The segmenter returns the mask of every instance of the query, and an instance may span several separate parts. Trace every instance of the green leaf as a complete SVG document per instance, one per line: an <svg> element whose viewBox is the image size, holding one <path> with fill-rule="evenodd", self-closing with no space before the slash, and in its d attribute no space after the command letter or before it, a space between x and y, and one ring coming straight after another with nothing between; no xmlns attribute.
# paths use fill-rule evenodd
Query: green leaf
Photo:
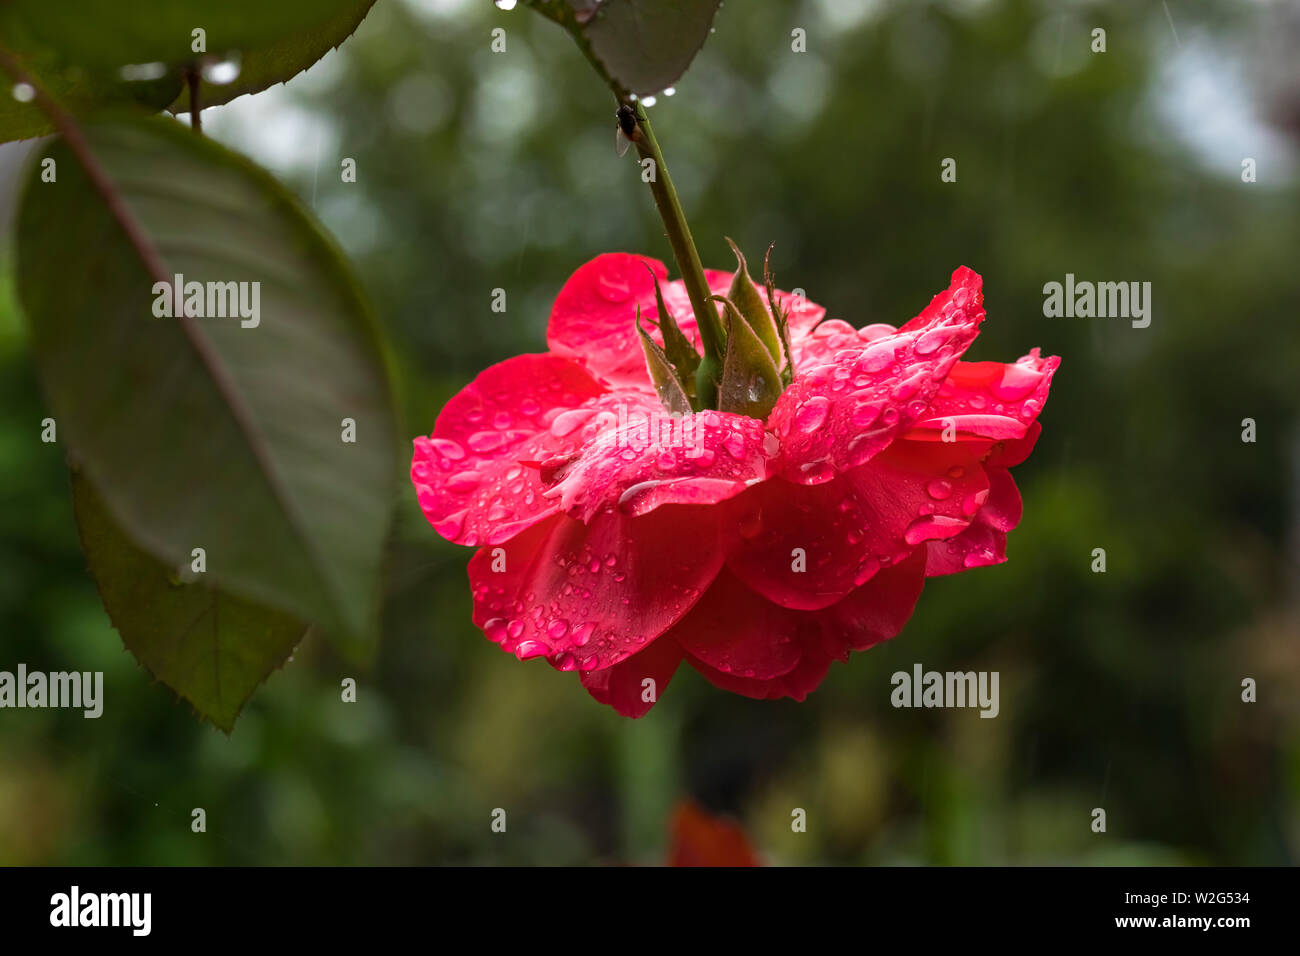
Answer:
<svg viewBox="0 0 1300 956"><path fill-rule="evenodd" d="M374 5L375 0L354 0L328 20L275 39L269 43L240 51L239 60L240 71L236 80L227 84L214 84L203 80L200 92L201 108L222 104L244 94L258 92L278 83L286 82L312 65L351 36ZM170 107L174 113L189 112L189 92L186 88Z"/></svg>
<svg viewBox="0 0 1300 956"><path fill-rule="evenodd" d="M28 181L16 224L18 293L31 327L33 351L50 406L77 459L126 533L164 563L178 567L196 546L205 548L209 577L220 590L320 625L356 653L376 628L381 555L394 496L396 432L382 339L340 255L293 198L263 170L171 120L156 118L85 128L88 157L59 139L46 154L57 160L58 182L43 183L35 166ZM179 273L186 283L245 283L247 317L157 318L169 295L155 295L155 283ZM356 443L342 442L344 418L355 420ZM253 326L253 289L258 290L257 324Z"/></svg>
<svg viewBox="0 0 1300 956"><path fill-rule="evenodd" d="M175 99L183 84L179 75L168 75L149 81L121 82L96 79L82 69L68 66L47 50L26 55L11 54L19 67L66 111L79 115L90 115L113 108L136 105L153 112L162 109ZM22 102L8 94L9 86L0 82L0 143L43 136L54 132L54 124L35 101ZM0 80L11 84L14 80L0 69Z"/></svg>
<svg viewBox="0 0 1300 956"><path fill-rule="evenodd" d="M721 296L711 297L724 303L728 324L727 346L718 394L718 409L765 420L782 392L782 385L780 375L767 348L745 321L731 301Z"/></svg>
<svg viewBox="0 0 1300 956"><path fill-rule="evenodd" d="M65 110L79 116L90 116L110 105L132 100L154 110L170 107L173 112L187 112L190 98L180 69L187 64L213 62L228 57L239 65L239 75L228 84L201 83L200 105L210 107L288 80L309 67L353 33L376 0L279 0L275 3L229 0L219 4L170 0L132 0L131 4L117 5L88 0L13 0L0 8L0 42ZM54 126L36 104L0 97L0 142L53 133ZM147 64L164 74L151 81L123 81L122 68ZM194 51L193 29L204 29L203 53Z"/></svg>
<svg viewBox="0 0 1300 956"><path fill-rule="evenodd" d="M11 0L0 6L0 46L23 52L30 48L14 42L15 36L57 52L64 61L96 72L115 73L123 66L157 62L172 65L189 62L204 53L219 57L232 52L265 48L353 13L364 0L141 0L119 3L90 0ZM202 30L202 50L196 50L195 30Z"/></svg>
<svg viewBox="0 0 1300 956"><path fill-rule="evenodd" d="M640 309L638 305L635 323L646 358L648 371L661 402L670 412L681 414L690 414L693 410L685 387L677 372L659 345L652 340L641 325Z"/></svg>
<svg viewBox="0 0 1300 956"><path fill-rule="evenodd" d="M182 580L177 569L163 564L133 543L115 522L102 499L83 474L74 470L72 477L73 501L83 549L105 609L128 649L150 673L190 703L196 712L229 734L242 707L256 689L273 671L283 665L306 631L306 625L291 616L242 600L204 582L205 575L193 575L190 581Z"/></svg>
<svg viewBox="0 0 1300 956"><path fill-rule="evenodd" d="M727 296L735 306L750 327L766 347L778 369L782 362L783 353L780 335L776 323L765 305L750 276L744 256L732 240L726 238L739 263Z"/></svg>
<svg viewBox="0 0 1300 956"><path fill-rule="evenodd" d="M613 79L628 91L641 95L655 94L675 83L685 71L701 48L709 32L721 0L606 0L579 28L594 55Z"/></svg>

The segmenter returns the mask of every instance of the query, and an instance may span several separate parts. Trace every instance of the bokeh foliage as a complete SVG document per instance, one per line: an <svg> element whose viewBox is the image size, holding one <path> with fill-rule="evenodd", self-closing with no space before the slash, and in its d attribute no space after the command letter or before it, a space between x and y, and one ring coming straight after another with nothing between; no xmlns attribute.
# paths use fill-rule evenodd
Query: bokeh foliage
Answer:
<svg viewBox="0 0 1300 956"><path fill-rule="evenodd" d="M1005 565L929 582L913 620L898 639L840 666L805 704L756 702L722 693L685 670L646 719L627 722L591 701L572 677L502 655L471 626L464 550L440 542L404 488L387 576L383 643L372 671L362 672L310 637L250 703L229 739L197 721L134 663L110 628L79 551L62 448L37 440L45 409L8 281L0 308L0 668L104 670L107 701L101 720L55 711L0 711L0 863L570 863L659 860L670 808L684 792L739 818L770 859L795 863L1293 862L1300 854L1300 631L1295 569L1300 539L1300 334L1290 316L1300 298L1300 188L1293 164L1243 185L1237 164L1215 168L1159 123L1168 64L1204 33L1244 64L1264 8L1228 2L1177 5L1177 41L1159 4L853 3L725 4L700 58L651 113L707 267L729 267L728 234L754 259L773 240L776 275L853 324L907 320L965 263L983 274L989 318L970 358L1012 360L1034 346L1064 357L1034 456L1016 471L1026 504ZM560 30L521 8L506 14L485 3L380 0L352 39L263 110L244 97L205 116L211 135L279 170L345 247L398 353L400 399L412 428L429 431L443 402L488 363L543 348L548 306L567 274L596 253L620 249L670 257L634 161L614 156L613 100ZM929 669L1001 671L1001 715L891 709L889 674L917 662ZM1041 285L1065 276L1152 282L1156 311L1145 331L1118 320L1043 318ZM287 154L261 155L281 116L320 123ZM362 686L357 704L339 702L339 681L353 675ZM1108 53L1087 52L1093 26L1108 29ZM1259 681L1260 703L1240 703L1240 680ZM190 833L190 808L207 809L208 834ZM508 834L488 830L493 807L508 809ZM507 28L507 53L490 52L489 29ZM790 833L792 808L808 810L808 834ZM958 183L939 181L943 157L958 159ZM792 28L808 30L808 53L790 53ZM1088 829L1096 806L1108 810L1107 835ZM341 158L357 160L357 183L339 181ZM1242 418L1258 421L1258 443L1240 442ZM1107 549L1107 574L1089 571L1095 547ZM507 289L508 312L489 310L496 287Z"/></svg>

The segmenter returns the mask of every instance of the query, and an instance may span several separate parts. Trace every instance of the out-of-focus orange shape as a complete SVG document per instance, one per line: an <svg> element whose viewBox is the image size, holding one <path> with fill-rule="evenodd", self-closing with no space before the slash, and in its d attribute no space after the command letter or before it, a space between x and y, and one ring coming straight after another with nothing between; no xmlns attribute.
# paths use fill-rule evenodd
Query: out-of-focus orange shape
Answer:
<svg viewBox="0 0 1300 956"><path fill-rule="evenodd" d="M732 821L711 815L692 800L681 801L673 813L670 824L671 849L668 862L670 866L737 867L753 867L762 865L740 826Z"/></svg>

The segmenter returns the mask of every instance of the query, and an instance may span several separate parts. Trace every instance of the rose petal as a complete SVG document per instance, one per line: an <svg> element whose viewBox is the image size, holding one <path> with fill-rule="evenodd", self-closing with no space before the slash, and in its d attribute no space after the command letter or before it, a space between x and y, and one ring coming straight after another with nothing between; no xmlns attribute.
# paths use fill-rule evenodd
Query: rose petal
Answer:
<svg viewBox="0 0 1300 956"><path fill-rule="evenodd" d="M956 573L976 567L995 565L1005 562L1007 534L1019 523L1023 508L1018 488L1006 468L994 467L988 469L989 494L969 527L960 534L946 541L932 541L927 546L926 576L934 576Z"/></svg>
<svg viewBox="0 0 1300 956"><path fill-rule="evenodd" d="M924 586L927 555L925 549L918 549L901 562L878 573L840 602L818 613L823 624L823 646L829 655L846 662L850 651L863 651L899 634L910 618Z"/></svg>
<svg viewBox="0 0 1300 956"><path fill-rule="evenodd" d="M554 512L557 506L543 497L544 489L536 468L525 464L578 448L586 438L574 421L587 413L574 411L597 400L606 392L581 366L551 355L520 355L490 367L447 403L437 420L431 436L415 438L411 474L420 507L436 531L451 542L469 545L502 542Z"/></svg>
<svg viewBox="0 0 1300 956"><path fill-rule="evenodd" d="M672 639L662 636L643 649L618 663L605 669L579 673L581 682L595 700L611 707L623 716L636 718L642 716L652 708L667 687L684 657L682 649ZM649 688L642 682L652 679L653 683Z"/></svg>
<svg viewBox="0 0 1300 956"><path fill-rule="evenodd" d="M832 659L820 646L820 637L815 622L809 621L804 626L809 630L800 640L806 644L798 664L790 672L769 680L761 680L718 670L689 655L686 660L715 687L755 699L772 700L787 697L800 701L819 686L829 670ZM808 613L785 611L789 614Z"/></svg>
<svg viewBox="0 0 1300 956"><path fill-rule="evenodd" d="M897 334L838 352L831 362L801 374L780 397L767 423L782 441L780 472L789 480L809 485L829 481L834 475L867 462L908 429L923 414L957 360L974 339L985 313L980 304L979 277L965 268L955 271L949 291L938 296L927 310L932 319L924 325L909 324Z"/></svg>
<svg viewBox="0 0 1300 956"><path fill-rule="evenodd" d="M949 288L935 295L927 306L915 317L900 327L899 332L909 332L925 328L942 319L951 302L961 308L969 301L982 301L982 277L967 267L961 266L952 274Z"/></svg>
<svg viewBox="0 0 1300 956"><path fill-rule="evenodd" d="M1060 362L1058 357L1041 358L1038 348L1014 363L982 362L957 362L928 408L905 437L915 440L942 440L944 430L951 426L956 440L985 439L1001 440L1022 438L1040 413L1048 396L1051 381Z"/></svg>
<svg viewBox="0 0 1300 956"><path fill-rule="evenodd" d="M553 306L548 332L548 345L553 353L578 361L599 378L613 386L650 387L642 347L634 327L638 307L651 337L662 346L653 279L647 265L661 281L664 301L682 332L700 349L696 319L683 280L666 282L667 270L663 263L652 258L622 253L601 254L578 269L561 290ZM802 297L776 289L775 298L789 310L789 328L792 341L803 337L822 317L826 310ZM711 293L727 294L733 277L733 272L703 270Z"/></svg>
<svg viewBox="0 0 1300 956"><path fill-rule="evenodd" d="M640 651L687 613L717 575L725 554L714 508L678 505L633 518L615 511L598 514L589 526L560 513L526 530L498 548L481 548L470 561L469 573L474 603L474 620L491 640L522 659L544 655L556 669L593 671L608 668ZM691 539L685 540L682 529L691 529Z"/></svg>
<svg viewBox="0 0 1300 956"><path fill-rule="evenodd" d="M1041 424L1034 420L1022 438L996 442L985 458L986 467L999 466L1009 468L1021 463L1029 457L1041 433Z"/></svg>
<svg viewBox="0 0 1300 956"><path fill-rule="evenodd" d="M846 349L861 349L865 342L850 324L838 319L831 319L822 322L806 334L797 338L791 332L791 348L795 355L796 372L804 373L820 365L831 364L836 354Z"/></svg>
<svg viewBox="0 0 1300 956"><path fill-rule="evenodd" d="M667 270L663 263L647 257L622 253L608 253L597 256L576 270L559 292L553 307L547 333L548 346L553 353L579 362L601 379L613 385L649 385L644 356L634 326L638 303L644 313L654 309L654 277L666 282Z"/></svg>
<svg viewBox="0 0 1300 956"><path fill-rule="evenodd" d="M686 659L715 686L752 698L769 699L788 697L801 701L822 682L833 659L847 660L850 650L864 650L899 633L910 618L924 583L925 554L920 550L895 567L886 569L835 605L819 611L797 611L765 603L756 594L734 605L738 609L743 607L747 629L765 621L771 632L782 636L795 635L792 643L801 653L795 666L783 674L767 679L719 669L689 651ZM695 627L691 616L707 611L699 606L669 634L687 631Z"/></svg>
<svg viewBox="0 0 1300 956"><path fill-rule="evenodd" d="M768 613L772 609L733 575L724 569L690 613L672 629L671 637L694 658L719 671L766 680L788 673L799 663L802 653L798 640L801 628L808 626L806 617L793 614Z"/></svg>
<svg viewBox="0 0 1300 956"><path fill-rule="evenodd" d="M615 506L629 514L644 514L664 504L712 504L734 496L767 475L769 460L776 454L776 442L756 419L730 413L711 411L673 417L660 407L621 408L617 426L607 429L583 447L579 456L565 469L555 475L555 484L545 493L567 513L586 522L600 510Z"/></svg>
<svg viewBox="0 0 1300 956"><path fill-rule="evenodd" d="M732 508L738 530L726 564L746 585L780 606L806 610L834 605L881 570L899 562L926 541L956 536L969 525L988 492L988 482L978 460L982 448L966 443L899 442L866 464L843 474L822 485L802 486L774 478L748 491Z"/></svg>

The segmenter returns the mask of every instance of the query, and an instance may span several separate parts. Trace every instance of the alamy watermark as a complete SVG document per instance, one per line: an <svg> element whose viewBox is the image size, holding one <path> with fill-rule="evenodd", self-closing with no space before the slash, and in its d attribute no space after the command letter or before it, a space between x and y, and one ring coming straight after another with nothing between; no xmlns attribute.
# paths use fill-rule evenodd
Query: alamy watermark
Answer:
<svg viewBox="0 0 1300 956"><path fill-rule="evenodd" d="M922 664L916 663L911 673L904 671L895 672L890 679L894 689L891 693L891 704L896 708L980 708L980 718L995 718L1000 711L999 692L999 672L974 671L952 672L923 671Z"/></svg>
<svg viewBox="0 0 1300 956"><path fill-rule="evenodd" d="M103 672L52 672L28 671L25 664L19 663L15 672L0 671L0 708L60 708L83 709L85 719L97 719L103 714Z"/></svg>
<svg viewBox="0 0 1300 956"><path fill-rule="evenodd" d="M152 897L150 893L83 893L77 885L73 885L68 893L57 893L51 896L50 926L60 928L95 927L129 927L135 937L150 936L151 924Z"/></svg>
<svg viewBox="0 0 1300 956"><path fill-rule="evenodd" d="M1128 318L1133 328L1147 328L1151 322L1151 282L1106 282L1076 281L1074 273L1066 273L1065 282L1048 281L1043 287L1044 300L1043 315L1050 318Z"/></svg>
<svg viewBox="0 0 1300 956"><path fill-rule="evenodd" d="M241 318L241 328L256 328L260 323L260 281L185 281L183 274L177 273L172 282L158 281L153 284L153 315L160 318L171 318L183 315L196 318Z"/></svg>
<svg viewBox="0 0 1300 956"><path fill-rule="evenodd" d="M599 426L616 428L616 446L630 448L638 452L661 451L677 448L687 448L686 459L699 459L705 454L706 414L683 414L655 411L647 412L620 403L616 412L603 411L598 418Z"/></svg>

